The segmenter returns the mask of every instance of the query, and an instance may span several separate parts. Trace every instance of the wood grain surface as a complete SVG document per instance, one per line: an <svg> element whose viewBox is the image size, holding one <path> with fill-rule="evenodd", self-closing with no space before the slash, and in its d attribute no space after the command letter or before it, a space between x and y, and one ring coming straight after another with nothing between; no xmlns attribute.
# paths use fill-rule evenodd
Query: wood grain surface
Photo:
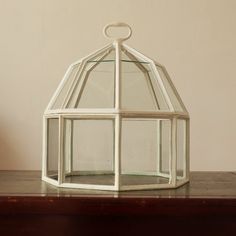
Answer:
<svg viewBox="0 0 236 236"><path fill-rule="evenodd" d="M118 193L116 192L96 191L65 189L60 189L50 185L40 180L41 173L37 171L0 171L0 235L96 235L160 235L164 233L167 235L236 235L236 174L232 172L195 172L191 173L191 180L189 184L174 190L134 191Z"/></svg>

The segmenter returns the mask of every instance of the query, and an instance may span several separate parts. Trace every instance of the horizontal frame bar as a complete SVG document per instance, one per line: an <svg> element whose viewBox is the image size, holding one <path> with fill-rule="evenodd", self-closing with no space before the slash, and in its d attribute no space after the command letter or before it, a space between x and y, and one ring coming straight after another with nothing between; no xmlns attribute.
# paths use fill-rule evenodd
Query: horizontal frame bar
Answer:
<svg viewBox="0 0 236 236"><path fill-rule="evenodd" d="M64 188L72 188L81 189L94 190L121 191L140 190L147 190L166 189L170 189L177 188L189 182L189 179L178 180L176 183L176 185L165 183L167 184L156 184L136 185L125 185L127 186L121 185L119 189L118 189L113 185L108 185L88 184L83 184L69 183L65 183L59 184L58 181L52 179L47 177L42 177L42 180L57 187Z"/></svg>
<svg viewBox="0 0 236 236"><path fill-rule="evenodd" d="M51 179L51 178L46 176L42 176L42 180L57 187L59 187L59 184L57 180Z"/></svg>
<svg viewBox="0 0 236 236"><path fill-rule="evenodd" d="M94 171L74 171L68 172L66 173L66 177L71 176L84 176L89 175L87 176L94 175L114 175L114 171L101 170L97 171L96 170Z"/></svg>
<svg viewBox="0 0 236 236"><path fill-rule="evenodd" d="M138 190L148 190L165 189L169 189L178 187L176 185L165 183L167 184L154 184L138 185L128 185L124 186L123 184L120 188L120 191Z"/></svg>
<svg viewBox="0 0 236 236"><path fill-rule="evenodd" d="M58 186L58 187L67 188L85 189L90 190L102 190L117 191L117 190L114 185L106 185L90 184L83 184L67 183L63 183Z"/></svg>
<svg viewBox="0 0 236 236"><path fill-rule="evenodd" d="M60 114L61 115L66 116L84 116L88 115L91 116L101 115L107 116L105 115L111 116L115 116L113 115L119 114L123 117L147 117L153 118L151 117L159 118L157 117L164 118L171 118L175 117L181 119L189 119L189 115L187 113L183 112L176 112L164 111L160 112L154 111L134 111L126 110L106 109L96 109L98 110L90 109L66 109L64 110L56 110L45 113L44 116L48 117L52 117L54 114L55 118L58 118Z"/></svg>

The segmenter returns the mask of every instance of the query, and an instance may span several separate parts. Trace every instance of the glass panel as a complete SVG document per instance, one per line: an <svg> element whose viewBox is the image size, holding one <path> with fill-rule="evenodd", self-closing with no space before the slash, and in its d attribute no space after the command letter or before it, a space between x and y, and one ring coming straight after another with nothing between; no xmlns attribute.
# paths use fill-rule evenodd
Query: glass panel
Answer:
<svg viewBox="0 0 236 236"><path fill-rule="evenodd" d="M160 145L159 152L160 157L159 170L160 174L169 175L170 173L170 165L171 147L171 141L170 143L171 137L171 124L170 120L160 120L159 137L159 147Z"/></svg>
<svg viewBox="0 0 236 236"><path fill-rule="evenodd" d="M184 167L186 163L186 121L184 120L177 120L177 176L179 177L183 177L185 176L184 169L185 169Z"/></svg>
<svg viewBox="0 0 236 236"><path fill-rule="evenodd" d="M159 152L162 159L166 158L169 159L169 156L162 155L163 151L164 150L160 150L160 146L159 142L160 136L160 124L162 121L158 119L144 119L140 118L132 119L133 118L128 119L124 118L122 121L121 156L122 185L147 184L168 183L168 176L158 175L159 166L158 159Z"/></svg>
<svg viewBox="0 0 236 236"><path fill-rule="evenodd" d="M84 71L81 77L81 83L78 84L72 97L69 106L71 108L114 108L114 88L115 82L114 84L115 78L115 54L113 49L109 54L107 52L104 54L90 60L86 63Z"/></svg>
<svg viewBox="0 0 236 236"><path fill-rule="evenodd" d="M48 127L47 140L47 176L53 179L58 180L58 166L59 142L59 120L56 118L49 118L47 122Z"/></svg>
<svg viewBox="0 0 236 236"><path fill-rule="evenodd" d="M139 173L148 172L152 173L156 171L157 162L157 120L137 119L122 119L122 149L121 153L122 159L122 173Z"/></svg>
<svg viewBox="0 0 236 236"><path fill-rule="evenodd" d="M157 79L149 63L143 61L138 58L132 54L124 50L122 56L122 61L133 62L141 68L142 68L142 71L144 71L146 75L148 87L149 87L149 92L155 104L156 109L161 110L165 110L165 111L169 110L169 108L163 95L163 93L158 82L157 83Z"/></svg>
<svg viewBox="0 0 236 236"><path fill-rule="evenodd" d="M122 53L121 71L121 90L122 88L121 95L121 103L123 109L132 110L157 110L157 105L152 85L150 81L148 72L144 66L147 62L137 62L136 58L131 58L132 56L131 54L127 54Z"/></svg>
<svg viewBox="0 0 236 236"><path fill-rule="evenodd" d="M73 66L70 70L67 76L66 82L65 83L58 96L55 101L55 102L52 107L52 109L58 109L62 108L63 103L65 99L70 87L71 87L72 83L74 80L76 75L78 75L79 68L80 64L76 64L78 65Z"/></svg>
<svg viewBox="0 0 236 236"><path fill-rule="evenodd" d="M160 67L161 66L156 66L157 69L162 80L168 94L170 98L170 99L175 111L183 111L183 109L180 102L175 94L174 89L173 90L172 85L174 88L174 86L171 80L170 80L168 75L164 68ZM176 92L177 94L177 91Z"/></svg>
<svg viewBox="0 0 236 236"><path fill-rule="evenodd" d="M70 173L72 170L72 166L73 148L73 119L65 119L64 126L64 168L66 173Z"/></svg>
<svg viewBox="0 0 236 236"><path fill-rule="evenodd" d="M159 84L157 79L156 76L151 68L150 64L145 64L144 66L146 69L148 73L150 80L151 81L153 90L155 94L155 97L158 109L157 107L157 109L163 111L168 111L169 109L168 105L165 99L162 91Z"/></svg>
<svg viewBox="0 0 236 236"><path fill-rule="evenodd" d="M114 121L111 119L103 120L81 119L65 119L65 131L64 152L66 177L65 181L69 183L94 184L103 184L107 185L114 184L113 162L114 154Z"/></svg>

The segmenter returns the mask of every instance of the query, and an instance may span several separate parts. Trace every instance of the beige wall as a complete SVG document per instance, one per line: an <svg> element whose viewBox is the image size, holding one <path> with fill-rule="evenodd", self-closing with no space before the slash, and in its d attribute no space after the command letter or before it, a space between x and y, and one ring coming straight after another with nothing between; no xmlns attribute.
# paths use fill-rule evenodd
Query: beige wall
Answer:
<svg viewBox="0 0 236 236"><path fill-rule="evenodd" d="M72 62L109 42L103 37L101 30L104 25L112 21L123 21L129 23L133 28L133 37L126 43L165 65L185 103L191 115L191 170L236 170L236 150L236 113L235 109L236 91L236 1L232 0L103 0L96 1L66 0L0 0L0 169L41 169L42 117L44 109L68 66Z"/></svg>

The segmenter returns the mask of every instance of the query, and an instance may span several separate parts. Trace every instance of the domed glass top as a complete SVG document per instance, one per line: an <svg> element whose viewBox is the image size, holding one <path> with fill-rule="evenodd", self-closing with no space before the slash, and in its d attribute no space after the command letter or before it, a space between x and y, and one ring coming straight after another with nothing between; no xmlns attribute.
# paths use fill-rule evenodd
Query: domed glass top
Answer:
<svg viewBox="0 0 236 236"><path fill-rule="evenodd" d="M46 109L46 113L52 111L69 112L81 112L85 109L89 111L94 108L97 112L105 110L108 112L114 112L114 108L118 112L132 111L145 112L179 112L187 114L187 111L168 74L166 70L163 66L123 43L126 38L117 38L110 44L105 47L74 63L69 67L63 79ZM104 30L107 36L107 29Z"/></svg>

